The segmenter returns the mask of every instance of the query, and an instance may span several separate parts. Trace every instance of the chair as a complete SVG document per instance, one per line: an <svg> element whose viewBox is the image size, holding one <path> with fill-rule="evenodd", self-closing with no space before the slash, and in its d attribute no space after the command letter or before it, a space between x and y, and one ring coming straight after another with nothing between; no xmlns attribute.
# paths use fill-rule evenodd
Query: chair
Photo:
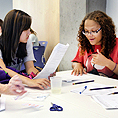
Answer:
<svg viewBox="0 0 118 118"><path fill-rule="evenodd" d="M34 67L35 65L37 69L42 70L43 66L44 68L45 63L43 59L44 51L45 51L45 47L43 46L33 46L33 50L34 56L36 60L36 62L34 62Z"/></svg>
<svg viewBox="0 0 118 118"><path fill-rule="evenodd" d="M48 42L49 41L39 41L39 43L41 46L45 46L45 50Z"/></svg>
<svg viewBox="0 0 118 118"><path fill-rule="evenodd" d="M44 58L43 54L44 56L45 47L43 46L33 46L33 50L34 56L36 60L36 62L34 62L34 66L40 71L41 71L45 64L43 57ZM20 70L23 71L25 68L24 64L23 63Z"/></svg>
<svg viewBox="0 0 118 118"><path fill-rule="evenodd" d="M47 43L48 45L48 41L39 41L39 43L40 45L45 47L46 50ZM45 57L43 55L43 61L45 64ZM43 51L45 52L45 50Z"/></svg>

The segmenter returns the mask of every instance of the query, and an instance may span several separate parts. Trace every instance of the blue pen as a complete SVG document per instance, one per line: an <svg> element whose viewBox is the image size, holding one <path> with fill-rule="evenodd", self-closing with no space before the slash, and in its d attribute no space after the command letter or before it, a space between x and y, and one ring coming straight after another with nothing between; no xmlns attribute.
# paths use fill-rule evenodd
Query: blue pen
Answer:
<svg viewBox="0 0 118 118"><path fill-rule="evenodd" d="M87 86L83 87L85 88L79 93L82 94L87 88Z"/></svg>

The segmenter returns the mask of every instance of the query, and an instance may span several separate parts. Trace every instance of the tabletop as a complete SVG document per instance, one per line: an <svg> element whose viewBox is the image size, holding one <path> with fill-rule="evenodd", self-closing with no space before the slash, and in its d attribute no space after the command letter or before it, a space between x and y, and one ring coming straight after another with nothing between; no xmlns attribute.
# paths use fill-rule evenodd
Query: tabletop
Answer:
<svg viewBox="0 0 118 118"><path fill-rule="evenodd" d="M79 85L72 85L72 83L71 82L67 83L68 82L63 82L62 85L62 90L61 94L58 95L52 94L50 88L46 89L47 90L42 90L35 88L31 88L25 87L25 88L28 92L41 93L49 93L49 97L48 95L43 101L33 100L21 99L15 100L14 97L16 96L2 95L6 100L6 108L5 110L0 112L0 118L33 118L31 117L38 118L40 117L45 118L54 118L52 117L61 118L112 118L110 117L115 118L118 116L118 111L117 109L113 110L107 110L97 103L90 97L92 96L82 95L81 95L71 92L71 90L82 86L90 84L91 83L87 83ZM114 79L105 77L97 76L98 75L87 74L92 81L94 79L96 83L98 83L108 85L113 85L118 86L118 81ZM68 78L71 72L71 70L67 70L69 71L61 71L56 73L56 76L61 76L63 80L69 79ZM51 102L62 107L63 107L63 111L50 111L51 103ZM25 104L30 104L41 105L44 106L40 108L30 107Z"/></svg>

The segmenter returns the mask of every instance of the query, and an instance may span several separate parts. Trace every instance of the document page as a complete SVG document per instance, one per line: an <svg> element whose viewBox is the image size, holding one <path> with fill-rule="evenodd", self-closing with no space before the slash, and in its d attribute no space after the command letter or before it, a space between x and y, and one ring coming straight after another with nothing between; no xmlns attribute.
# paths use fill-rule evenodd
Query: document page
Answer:
<svg viewBox="0 0 118 118"><path fill-rule="evenodd" d="M118 94L114 95L102 95L96 96L92 96L93 99L103 107L107 109L118 109Z"/></svg>
<svg viewBox="0 0 118 118"><path fill-rule="evenodd" d="M63 45L65 44L58 43L54 48L45 66L39 74L35 77L34 78L34 79L43 78L47 78L48 80L48 76L52 73L55 72L64 55L67 50L69 46L69 44Z"/></svg>

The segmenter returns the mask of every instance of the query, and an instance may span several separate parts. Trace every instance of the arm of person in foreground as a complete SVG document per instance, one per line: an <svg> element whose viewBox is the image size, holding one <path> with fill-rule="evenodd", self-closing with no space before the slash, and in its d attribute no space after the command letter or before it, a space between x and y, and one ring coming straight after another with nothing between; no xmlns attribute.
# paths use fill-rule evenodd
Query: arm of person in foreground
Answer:
<svg viewBox="0 0 118 118"><path fill-rule="evenodd" d="M8 84L0 84L0 94L14 95L22 95L27 92L26 90L25 92L24 87L21 80L18 75L14 75L16 76L13 76L10 80Z"/></svg>

